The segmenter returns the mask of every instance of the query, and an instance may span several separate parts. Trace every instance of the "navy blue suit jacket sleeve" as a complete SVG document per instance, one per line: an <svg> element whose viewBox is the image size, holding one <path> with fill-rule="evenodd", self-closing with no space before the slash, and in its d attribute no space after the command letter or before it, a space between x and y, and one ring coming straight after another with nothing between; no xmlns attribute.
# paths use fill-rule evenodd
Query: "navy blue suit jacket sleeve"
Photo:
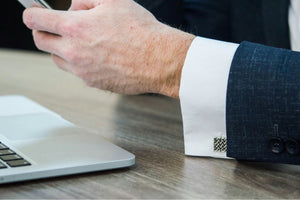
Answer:
<svg viewBox="0 0 300 200"><path fill-rule="evenodd" d="M227 134L227 155L240 160L244 160L268 162L276 162L294 164L300 164L300 155L299 151L300 135L300 53L288 50L270 47L265 46L248 42L243 42L239 47L234 57L231 67L228 83L226 112Z"/></svg>

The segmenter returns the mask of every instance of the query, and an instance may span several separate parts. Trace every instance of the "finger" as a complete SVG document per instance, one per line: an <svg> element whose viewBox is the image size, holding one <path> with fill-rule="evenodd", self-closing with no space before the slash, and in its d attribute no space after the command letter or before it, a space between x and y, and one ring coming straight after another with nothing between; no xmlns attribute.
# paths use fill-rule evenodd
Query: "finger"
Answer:
<svg viewBox="0 0 300 200"><path fill-rule="evenodd" d="M63 35L64 33L63 28L61 28L61 23L69 19L70 17L68 13L64 11L60 11L41 8L33 7L25 10L23 14L23 20L27 27L33 30L38 30L47 32L59 35Z"/></svg>
<svg viewBox="0 0 300 200"><path fill-rule="evenodd" d="M71 6L69 10L74 10L72 11L79 10L88 10L93 8L102 4L103 1L101 0L72 0L72 2Z"/></svg>
<svg viewBox="0 0 300 200"><path fill-rule="evenodd" d="M72 72L72 68L71 64L61 57L57 55L53 54L52 53L52 58L55 64L61 69L65 71L73 73Z"/></svg>
<svg viewBox="0 0 300 200"><path fill-rule="evenodd" d="M35 44L36 44L37 48L43 51L53 54L61 55L62 57L62 52L60 51L64 48L62 48L64 45L64 40L62 40L62 37L57 35L53 35L53 34L41 31L34 30L33 32L33 36Z"/></svg>

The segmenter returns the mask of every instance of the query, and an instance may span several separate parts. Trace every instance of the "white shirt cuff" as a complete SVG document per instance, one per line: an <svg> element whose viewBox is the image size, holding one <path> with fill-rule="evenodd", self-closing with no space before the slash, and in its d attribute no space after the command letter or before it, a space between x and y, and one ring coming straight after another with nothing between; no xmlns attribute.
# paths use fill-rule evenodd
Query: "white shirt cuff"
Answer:
<svg viewBox="0 0 300 200"><path fill-rule="evenodd" d="M218 149L214 143L216 139L226 139L226 98L228 77L232 61L237 48L238 48L238 44L197 37L192 43L188 51L184 66L182 72L180 92L180 98L183 121L184 132L185 154L193 156L200 156L222 158L226 158L226 152Z"/></svg>

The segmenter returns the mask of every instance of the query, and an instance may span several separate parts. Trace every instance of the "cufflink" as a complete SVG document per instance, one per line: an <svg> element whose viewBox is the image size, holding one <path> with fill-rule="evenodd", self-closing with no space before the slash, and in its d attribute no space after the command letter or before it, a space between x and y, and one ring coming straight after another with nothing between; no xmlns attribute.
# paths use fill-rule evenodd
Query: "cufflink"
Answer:
<svg viewBox="0 0 300 200"><path fill-rule="evenodd" d="M218 137L214 138L214 151L217 152L226 152L227 150L227 139L224 137Z"/></svg>

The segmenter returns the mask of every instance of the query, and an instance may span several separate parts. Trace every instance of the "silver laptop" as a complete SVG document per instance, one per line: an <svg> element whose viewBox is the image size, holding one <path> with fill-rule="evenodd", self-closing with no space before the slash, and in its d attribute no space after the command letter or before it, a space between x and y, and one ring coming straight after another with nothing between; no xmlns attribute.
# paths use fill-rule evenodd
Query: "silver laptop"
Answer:
<svg viewBox="0 0 300 200"><path fill-rule="evenodd" d="M127 167L134 165L135 159L134 155L107 141L100 136L86 131L67 121L55 113L24 97L20 96L0 96L0 184L28 180L91 172Z"/></svg>

